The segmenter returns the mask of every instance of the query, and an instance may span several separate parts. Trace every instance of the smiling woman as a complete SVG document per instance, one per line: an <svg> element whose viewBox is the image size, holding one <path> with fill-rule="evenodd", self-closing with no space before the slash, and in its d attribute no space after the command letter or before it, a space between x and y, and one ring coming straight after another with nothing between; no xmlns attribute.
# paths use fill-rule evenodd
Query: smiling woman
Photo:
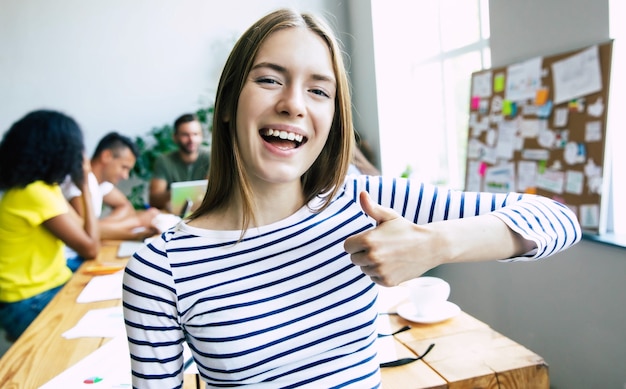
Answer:
<svg viewBox="0 0 626 389"><path fill-rule="evenodd" d="M225 65L216 96L211 160L207 193L200 208L184 221L136 253L126 266L124 281L124 312L132 364L134 387L179 387L182 381L183 343L188 342L201 376L209 386L320 387L381 387L376 344L377 284L388 286L413 278L442 263L496 260L533 260L549 256L574 244L580 237L579 225L570 210L546 198L517 194L491 194L447 191L415 180L346 174L355 143L348 80L338 43L329 27L316 16L280 9L261 18L241 36Z"/></svg>

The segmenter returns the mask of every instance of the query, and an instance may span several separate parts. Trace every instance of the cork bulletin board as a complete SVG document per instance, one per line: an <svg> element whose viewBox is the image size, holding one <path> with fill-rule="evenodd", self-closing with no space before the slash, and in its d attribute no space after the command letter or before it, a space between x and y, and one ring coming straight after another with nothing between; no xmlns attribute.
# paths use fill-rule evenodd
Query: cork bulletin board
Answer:
<svg viewBox="0 0 626 389"><path fill-rule="evenodd" d="M611 41L560 54L534 58L507 66L472 73L470 110L465 189L471 191L536 193L556 200L566 205L576 213L584 230L593 233L604 232L606 220L606 205L601 194L609 189L605 179L606 127L612 47Z"/></svg>

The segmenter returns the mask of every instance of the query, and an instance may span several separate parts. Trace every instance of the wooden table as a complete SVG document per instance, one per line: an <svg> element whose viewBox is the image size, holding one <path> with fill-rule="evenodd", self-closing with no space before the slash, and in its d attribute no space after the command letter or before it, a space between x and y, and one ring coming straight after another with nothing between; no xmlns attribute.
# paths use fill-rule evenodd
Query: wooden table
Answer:
<svg viewBox="0 0 626 389"><path fill-rule="evenodd" d="M384 388L533 388L549 388L548 367L541 357L519 344L492 330L488 325L461 311L458 316L438 324L423 324L411 323L395 315L389 315L392 326L398 328L410 324L411 329L394 336L398 357L414 356L427 349L432 342L436 345L424 359L401 366L381 369ZM107 342L110 338L90 338L64 339L61 334L72 327L90 310L121 305L121 299L82 304L75 303L77 297L93 276L82 273L80 268L72 278L0 360L0 389L37 388L78 362ZM128 260L115 258L120 241L105 241L96 261L124 263ZM196 388L196 376L185 375L184 389ZM91 265L94 261L88 261L82 266Z"/></svg>
<svg viewBox="0 0 626 389"><path fill-rule="evenodd" d="M393 315L391 320L396 322L397 328L407 325L411 326L410 330L394 335L399 345L418 355L426 350L431 343L436 345L422 360L403 366L382 369L383 385L387 388L521 388L536 389L549 388L548 367L543 358L521 345L491 329L488 325L462 311L458 316L438 324L424 324L412 323Z"/></svg>

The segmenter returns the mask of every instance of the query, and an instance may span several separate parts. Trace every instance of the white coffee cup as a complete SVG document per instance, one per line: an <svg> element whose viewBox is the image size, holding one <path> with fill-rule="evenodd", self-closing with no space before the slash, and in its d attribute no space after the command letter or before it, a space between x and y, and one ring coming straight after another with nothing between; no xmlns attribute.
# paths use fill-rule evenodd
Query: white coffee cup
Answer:
<svg viewBox="0 0 626 389"><path fill-rule="evenodd" d="M450 294L450 284L441 278L427 276L423 276L407 281L405 284L408 288L410 300L412 302L416 315L424 317L437 312L448 299Z"/></svg>

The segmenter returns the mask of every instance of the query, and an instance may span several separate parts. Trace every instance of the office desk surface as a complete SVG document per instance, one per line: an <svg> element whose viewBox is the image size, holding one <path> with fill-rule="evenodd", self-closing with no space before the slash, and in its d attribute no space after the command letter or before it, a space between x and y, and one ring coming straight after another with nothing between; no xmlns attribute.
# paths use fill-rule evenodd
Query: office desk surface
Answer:
<svg viewBox="0 0 626 389"><path fill-rule="evenodd" d="M491 329L488 325L465 313L461 313L451 319L435 324L421 324L409 322L395 315L388 315L391 324L395 329L410 324L411 329L394 336L395 346L399 356L415 356L427 349L432 342L436 346L422 360L399 366L382 369L383 386L387 388L545 388L549 388L548 366L540 356ZM37 388L72 366L107 342L109 338L87 338L65 339L60 334L73 327L89 310L122 305L120 300L112 300L82 304L76 303L76 299L92 277L79 270L0 360L0 388ZM105 241L96 261L124 263L128 260L116 258L119 241ZM196 388L196 380L194 375L185 375L184 388ZM90 265L95 261L88 261L82 267Z"/></svg>

